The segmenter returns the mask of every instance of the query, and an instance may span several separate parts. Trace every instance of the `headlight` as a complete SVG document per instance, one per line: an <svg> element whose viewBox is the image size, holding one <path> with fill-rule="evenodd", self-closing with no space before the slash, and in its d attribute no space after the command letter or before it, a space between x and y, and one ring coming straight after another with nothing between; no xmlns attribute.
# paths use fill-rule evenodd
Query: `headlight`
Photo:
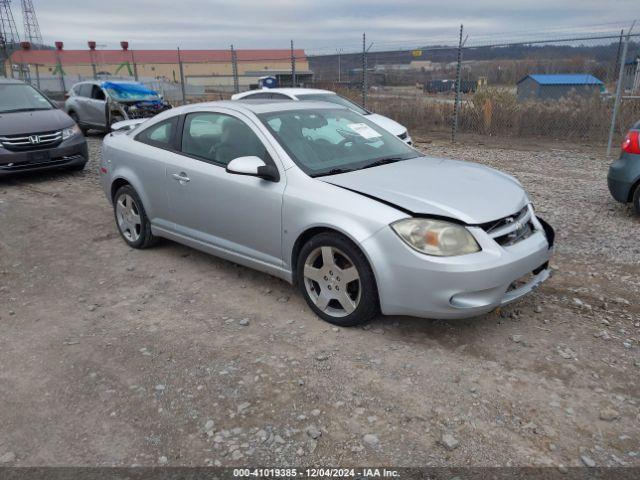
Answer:
<svg viewBox="0 0 640 480"><path fill-rule="evenodd" d="M402 219L390 225L393 229L408 245L422 253L437 256L457 256L477 252L481 250L475 239L464 227L451 222L422 218Z"/></svg>
<svg viewBox="0 0 640 480"><path fill-rule="evenodd" d="M62 140L65 140L77 134L81 133L81 131L77 124L75 124L71 127L70 127L63 129L62 134Z"/></svg>

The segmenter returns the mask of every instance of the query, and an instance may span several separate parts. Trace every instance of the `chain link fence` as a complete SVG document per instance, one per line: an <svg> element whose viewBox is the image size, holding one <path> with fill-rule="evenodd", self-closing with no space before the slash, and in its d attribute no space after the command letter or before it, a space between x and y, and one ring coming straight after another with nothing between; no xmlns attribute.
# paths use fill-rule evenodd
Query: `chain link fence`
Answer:
<svg viewBox="0 0 640 480"><path fill-rule="evenodd" d="M368 80L367 108L395 119L412 130L427 135L431 132L450 133L455 142L460 134L576 141L606 145L613 124L613 137L616 142L640 116L640 34L630 35L618 33L528 41L485 43L473 43L461 36L459 45L444 45L383 52L366 53L369 67L366 73ZM317 84L340 91L357 102L360 98L358 87L362 72L356 65L358 54L339 54L309 59ZM621 87L619 108L612 123L618 83Z"/></svg>
<svg viewBox="0 0 640 480"><path fill-rule="evenodd" d="M294 42L281 50L242 50L238 49L189 51L172 50L156 51L112 51L88 50L81 55L73 51L58 50L13 52L9 74L29 81L54 98L61 99L74 83L88 79L137 80L157 91L174 105L229 98L233 93L267 85L327 88L348 97L372 111L392 118L409 128L414 135L445 134L458 141L466 134L496 137L566 140L605 146L610 136L615 144L629 127L640 118L640 35L622 31L575 35L547 34L547 38L513 38L505 40L504 35L473 39L462 27L449 39L432 39L429 46L371 42L365 35L351 46L316 52L295 48Z"/></svg>

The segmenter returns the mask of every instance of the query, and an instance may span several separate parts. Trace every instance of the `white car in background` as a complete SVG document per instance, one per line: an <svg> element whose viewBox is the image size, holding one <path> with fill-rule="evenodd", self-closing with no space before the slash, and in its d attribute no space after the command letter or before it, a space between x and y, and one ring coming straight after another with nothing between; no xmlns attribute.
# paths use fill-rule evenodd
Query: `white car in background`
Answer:
<svg viewBox="0 0 640 480"><path fill-rule="evenodd" d="M232 100L266 99L283 100L287 99L301 101L321 101L338 104L367 117L367 119L403 140L407 145L412 145L412 140L408 133L407 128L395 121L387 117L367 111L355 103L331 91L319 89L301 88L265 88L257 90L252 90L236 94L231 97Z"/></svg>

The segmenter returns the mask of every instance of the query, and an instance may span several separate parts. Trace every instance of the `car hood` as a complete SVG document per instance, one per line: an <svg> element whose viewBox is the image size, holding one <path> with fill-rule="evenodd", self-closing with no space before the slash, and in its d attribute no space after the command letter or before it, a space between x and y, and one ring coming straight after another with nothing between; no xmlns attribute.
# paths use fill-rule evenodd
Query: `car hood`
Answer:
<svg viewBox="0 0 640 480"><path fill-rule="evenodd" d="M407 128L395 121L389 118L375 113L370 113L364 117L383 128L389 132L396 136L400 135L406 132Z"/></svg>
<svg viewBox="0 0 640 480"><path fill-rule="evenodd" d="M5 135L12 135L38 133L62 129L73 125L73 120L63 111L59 109L53 109L49 110L44 110L21 112L6 113L0 114L0 134Z"/></svg>
<svg viewBox="0 0 640 480"><path fill-rule="evenodd" d="M392 205L412 213L447 217L457 219L467 224L481 224L511 215L523 208L528 201L527 194L516 179L499 171L474 163L430 157L419 157L413 159L336 175L318 177L322 181L354 191Z"/></svg>

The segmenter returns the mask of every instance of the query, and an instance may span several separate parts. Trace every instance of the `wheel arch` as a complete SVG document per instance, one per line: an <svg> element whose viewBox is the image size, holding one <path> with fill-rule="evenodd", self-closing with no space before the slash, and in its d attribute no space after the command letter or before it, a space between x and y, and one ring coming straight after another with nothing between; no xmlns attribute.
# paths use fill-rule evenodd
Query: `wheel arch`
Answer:
<svg viewBox="0 0 640 480"><path fill-rule="evenodd" d="M153 208L145 190L142 186L142 184L134 173L127 169L116 174L113 179L110 186L110 198L114 204L116 191L124 185L128 185L135 190L149 219L154 218Z"/></svg>
<svg viewBox="0 0 640 480"><path fill-rule="evenodd" d="M638 177L634 182L629 190L628 196L627 203L629 203L633 201L634 194L636 190L640 188L640 177Z"/></svg>
<svg viewBox="0 0 640 480"><path fill-rule="evenodd" d="M367 251L363 247L361 243L357 241L354 237L347 232L334 226L322 225L318 225L307 228L299 234L294 243L291 252L291 262L292 284L298 285L297 271L298 263L298 257L303 246L314 237L322 233L331 233L339 235L345 238L352 243L355 248L362 252L366 259L373 274L376 285L378 284L376 274L370 257Z"/></svg>
<svg viewBox="0 0 640 480"><path fill-rule="evenodd" d="M126 185L132 186L132 188L134 188L128 180L124 178L120 177L117 177L112 183L110 189L110 197L113 203L115 200L115 195L118 190L122 187Z"/></svg>

